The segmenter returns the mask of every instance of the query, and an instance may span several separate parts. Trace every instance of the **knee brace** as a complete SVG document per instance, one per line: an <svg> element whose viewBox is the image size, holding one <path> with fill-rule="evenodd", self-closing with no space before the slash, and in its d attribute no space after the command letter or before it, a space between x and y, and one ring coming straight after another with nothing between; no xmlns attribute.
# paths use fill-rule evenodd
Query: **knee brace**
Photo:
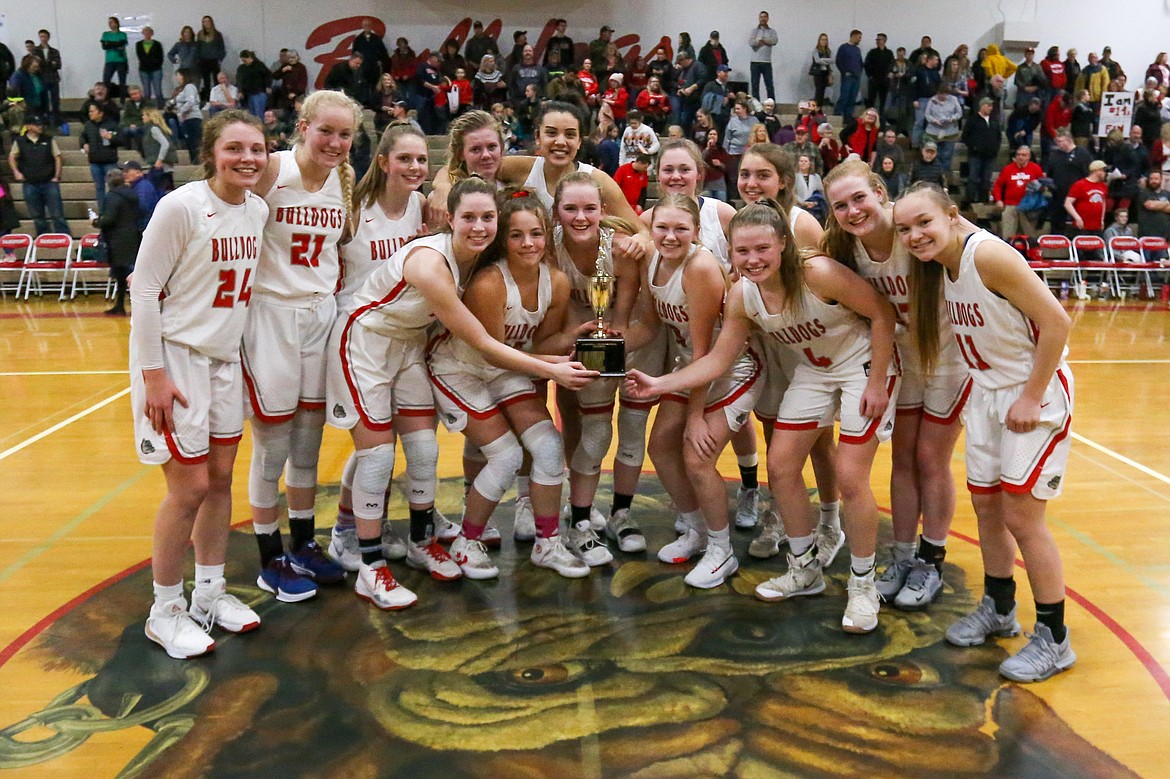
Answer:
<svg viewBox="0 0 1170 779"><path fill-rule="evenodd" d="M349 492L352 495L354 480L354 476L356 468L356 458L355 453L351 453L344 466L340 482L342 490Z"/></svg>
<svg viewBox="0 0 1170 779"><path fill-rule="evenodd" d="M640 469L644 463L646 451L646 430L648 422L649 411L632 409L623 406L619 408L617 419L618 439L618 446L615 458L621 464Z"/></svg>
<svg viewBox="0 0 1170 779"><path fill-rule="evenodd" d="M576 472L591 476L599 473L603 459L609 450L613 435L612 417L607 414L588 414L582 415L580 424L581 428L580 439L571 459L570 468Z"/></svg>
<svg viewBox="0 0 1170 779"><path fill-rule="evenodd" d="M317 486L317 471L319 455L323 435L324 411L319 410L311 411L299 410L292 423L291 440L285 474L286 487L312 488Z"/></svg>
<svg viewBox="0 0 1170 779"><path fill-rule="evenodd" d="M356 518L366 520L381 520L385 503L385 495L389 486L394 466L395 448L393 444L383 444L368 449L360 450L355 453L356 461L353 490L353 513Z"/></svg>
<svg viewBox="0 0 1170 779"><path fill-rule="evenodd" d="M563 444L561 438L552 421L545 419L528 428L521 436L521 442L531 456L532 464L530 477L531 481L540 485L555 486L563 484L565 466Z"/></svg>
<svg viewBox="0 0 1170 779"><path fill-rule="evenodd" d="M252 426L253 436L253 449L249 474L249 504L261 508L271 508L277 505L279 493L278 483L288 457L291 443L291 427L288 423L271 425L255 422Z"/></svg>
<svg viewBox="0 0 1170 779"><path fill-rule="evenodd" d="M475 479L473 487L479 494L489 501L498 502L512 485L516 474L523 462L523 451L514 434L509 432L480 448L487 459L486 464Z"/></svg>
<svg viewBox="0 0 1170 779"><path fill-rule="evenodd" d="M428 429L401 435L400 439L406 460L407 491L408 503L423 505L433 504L435 496L439 450L435 431Z"/></svg>
<svg viewBox="0 0 1170 779"><path fill-rule="evenodd" d="M463 451L462 455L464 459L481 463L486 462L486 458L483 454L480 448L471 443L471 441L465 438Z"/></svg>

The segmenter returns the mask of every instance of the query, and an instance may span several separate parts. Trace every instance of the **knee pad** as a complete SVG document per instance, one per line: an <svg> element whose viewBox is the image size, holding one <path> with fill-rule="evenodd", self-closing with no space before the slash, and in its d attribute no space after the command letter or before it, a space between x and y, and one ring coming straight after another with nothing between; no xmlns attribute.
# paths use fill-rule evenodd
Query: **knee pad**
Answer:
<svg viewBox="0 0 1170 779"><path fill-rule="evenodd" d="M389 487L394 465L395 449L393 444L383 444L371 448L357 451L354 456L356 460L353 489L353 513L356 518L366 520L381 520L385 503L385 495Z"/></svg>
<svg viewBox="0 0 1170 779"><path fill-rule="evenodd" d="M471 443L471 441L465 438L463 451L462 455L464 459L482 463L487 461L480 448Z"/></svg>
<svg viewBox="0 0 1170 779"><path fill-rule="evenodd" d="M285 473L286 487L309 488L316 487L318 461L323 435L324 411L306 411L302 410L297 412L292 424L291 441Z"/></svg>
<svg viewBox="0 0 1170 779"><path fill-rule="evenodd" d="M537 423L525 431L521 436L521 441L531 457L532 464L530 476L531 481L540 485L555 486L563 484L565 463L563 444L561 438L552 421L546 419Z"/></svg>
<svg viewBox="0 0 1170 779"><path fill-rule="evenodd" d="M435 496L439 450L435 431L427 429L399 436L406 460L407 491L409 503L422 505L433 504Z"/></svg>
<svg viewBox="0 0 1170 779"><path fill-rule="evenodd" d="M648 422L649 411L630 409L623 406L619 408L617 419L618 437L618 446L615 458L621 464L640 469L644 463L646 451L646 430Z"/></svg>
<svg viewBox="0 0 1170 779"><path fill-rule="evenodd" d="M291 443L289 424L275 425L253 424L253 449L249 474L249 504L261 508L271 508L277 505L279 492L278 483L288 457Z"/></svg>
<svg viewBox="0 0 1170 779"><path fill-rule="evenodd" d="M576 472L590 476L599 474L602 462L610 447L613 435L612 417L607 413L604 414L586 414L581 417L581 426L580 439L571 459L570 467Z"/></svg>
<svg viewBox="0 0 1170 779"><path fill-rule="evenodd" d="M523 460L523 451L514 434L508 432L481 448L488 461L474 480L473 487L482 496L489 501L498 502L512 485Z"/></svg>
<svg viewBox="0 0 1170 779"><path fill-rule="evenodd" d="M341 477L341 488L352 495L354 480L354 475L356 467L356 458L355 453L351 453L345 464Z"/></svg>

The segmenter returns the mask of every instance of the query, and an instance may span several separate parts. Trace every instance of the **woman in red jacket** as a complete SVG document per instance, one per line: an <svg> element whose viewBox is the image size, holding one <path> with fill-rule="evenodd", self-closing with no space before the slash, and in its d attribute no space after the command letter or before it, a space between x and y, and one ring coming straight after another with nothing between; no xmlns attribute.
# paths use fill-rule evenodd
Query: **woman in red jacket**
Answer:
<svg viewBox="0 0 1170 779"><path fill-rule="evenodd" d="M647 84L647 88L638 94L636 101L636 107L641 110L649 125L659 134L664 133L669 120L671 110L670 97L663 91L660 79L656 76L651 76Z"/></svg>

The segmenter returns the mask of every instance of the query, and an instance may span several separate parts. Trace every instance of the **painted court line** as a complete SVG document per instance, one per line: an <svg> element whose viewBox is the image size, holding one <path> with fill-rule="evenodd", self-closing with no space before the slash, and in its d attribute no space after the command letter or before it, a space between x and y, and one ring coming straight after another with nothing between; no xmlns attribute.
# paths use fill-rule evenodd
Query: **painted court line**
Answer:
<svg viewBox="0 0 1170 779"><path fill-rule="evenodd" d="M129 370L87 370L83 371L24 371L0 372L0 377L24 377L47 376L73 376L96 375L127 375Z"/></svg>
<svg viewBox="0 0 1170 779"><path fill-rule="evenodd" d="M1170 477L1167 476L1106 447L1095 442L1075 432L1071 433L1072 438L1141 472L1170 486Z"/></svg>
<svg viewBox="0 0 1170 779"><path fill-rule="evenodd" d="M94 412L99 410L129 394L131 388L127 387L111 396L25 440L0 453L0 461L18 452Z"/></svg>
<svg viewBox="0 0 1170 779"><path fill-rule="evenodd" d="M1120 364L1132 364L1136 365L1149 364L1170 364L1170 359L1111 359L1107 360L1066 360L1067 364L1103 365Z"/></svg>

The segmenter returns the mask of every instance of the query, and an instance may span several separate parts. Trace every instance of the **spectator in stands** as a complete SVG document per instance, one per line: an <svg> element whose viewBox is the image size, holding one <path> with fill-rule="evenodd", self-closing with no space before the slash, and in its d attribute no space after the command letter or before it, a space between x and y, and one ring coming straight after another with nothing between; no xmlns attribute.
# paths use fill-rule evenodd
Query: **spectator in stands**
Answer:
<svg viewBox="0 0 1170 779"><path fill-rule="evenodd" d="M1099 63L1108 71L1110 81L1114 81L1125 78L1126 75L1119 63L1112 59L1112 51L1110 46L1105 46L1102 50L1102 55Z"/></svg>
<svg viewBox="0 0 1170 779"><path fill-rule="evenodd" d="M808 132L809 139L816 145L820 140L819 127L828 121L815 100L798 102L798 112L795 123L794 128L804 127Z"/></svg>
<svg viewBox="0 0 1170 779"><path fill-rule="evenodd" d="M23 185L23 195L37 235L50 232L69 234L69 229L65 219L59 184L62 160L61 152L55 140L44 133L44 121L38 115L28 115L25 120L23 132L15 135L9 151L8 160L14 179Z"/></svg>
<svg viewBox="0 0 1170 779"><path fill-rule="evenodd" d="M719 132L715 126L714 121L708 112L700 108L696 114L695 119L690 128L690 132L689 137L697 143L701 147L706 144L709 133L713 128L718 136Z"/></svg>
<svg viewBox="0 0 1170 779"><path fill-rule="evenodd" d="M993 122L1004 128L1005 115L1003 109L1006 92L1006 81L1000 74L987 78L985 90L978 96L981 98L985 97L994 101L991 115Z"/></svg>
<svg viewBox="0 0 1170 779"><path fill-rule="evenodd" d="M144 133L143 111L151 105L145 101L142 89L137 85L132 84L128 88L129 97L122 107L119 124L124 147L141 152Z"/></svg>
<svg viewBox="0 0 1170 779"><path fill-rule="evenodd" d="M987 54L986 47L979 49L976 59L971 64L972 79L975 86L972 95L976 100L986 89L988 78L986 70L982 65Z"/></svg>
<svg viewBox="0 0 1170 779"><path fill-rule="evenodd" d="M264 112L267 108L267 92L271 79L271 73L266 65L258 59L252 50L243 50L240 54L241 63L236 72L236 85L241 95L241 100L251 114L262 121Z"/></svg>
<svg viewBox="0 0 1170 779"><path fill-rule="evenodd" d="M919 151L919 155L912 165L910 179L911 183L923 181L935 184L945 189L948 171L940 161L937 146L934 141L925 141Z"/></svg>
<svg viewBox="0 0 1170 779"><path fill-rule="evenodd" d="M657 77L665 90L666 86L674 83L674 68L667 50L665 46L657 46L654 50L652 56L647 62L647 79Z"/></svg>
<svg viewBox="0 0 1170 779"><path fill-rule="evenodd" d="M1170 63L1167 52L1159 52L1154 61L1146 70L1146 78L1154 78L1158 86L1164 88L1170 86Z"/></svg>
<svg viewBox="0 0 1170 779"><path fill-rule="evenodd" d="M803 155L808 156L813 164L813 172L819 175L824 169L824 163L817 145L810 140L808 129L802 125L798 125L795 129L795 139L783 145L782 149L790 154L794 160Z"/></svg>
<svg viewBox="0 0 1170 779"><path fill-rule="evenodd" d="M585 100L583 87L574 72L564 72L558 78L553 78L551 73L545 91L545 95L548 99L571 103L581 108L584 112L588 114L588 105Z"/></svg>
<svg viewBox="0 0 1170 779"><path fill-rule="evenodd" d="M813 157L807 154L801 154L796 159L796 172L794 186L794 194L798 205L811 213L820 221L825 217L827 204L822 179L816 172Z"/></svg>
<svg viewBox="0 0 1170 779"><path fill-rule="evenodd" d="M587 58L582 61L581 67L577 74L578 79L581 84L583 92L585 96L586 102L594 111L599 104L601 91L597 76L593 68L593 59Z"/></svg>
<svg viewBox="0 0 1170 779"><path fill-rule="evenodd" d="M953 54L945 61L942 71L940 86L945 85L959 102L961 107L967 105L970 94L970 70L964 71L962 64L963 60Z"/></svg>
<svg viewBox="0 0 1170 779"><path fill-rule="evenodd" d="M921 39L920 46L909 54L909 61L915 65L924 64L933 57L939 61L932 68L938 72L941 68L941 55L932 45L932 40L930 36L924 35Z"/></svg>
<svg viewBox="0 0 1170 779"><path fill-rule="evenodd" d="M876 150L880 135L880 123L877 108L867 108L845 140L847 147L847 153L854 153L868 165L872 166L876 159Z"/></svg>
<svg viewBox="0 0 1170 779"><path fill-rule="evenodd" d="M148 106L143 112L143 128L142 149L143 163L148 179L161 196L174 189L173 168L178 162L177 143L163 117L161 110Z"/></svg>
<svg viewBox="0 0 1170 779"><path fill-rule="evenodd" d="M879 156L877 174L882 180L888 196L892 200L896 199L908 185L907 175L898 170L896 161L890 156Z"/></svg>
<svg viewBox="0 0 1170 779"><path fill-rule="evenodd" d="M105 53L102 79L106 84L110 94L125 99L128 68L128 58L127 53L128 39L126 34L121 31L119 18L111 16L107 20L108 28L100 37L101 46ZM113 80L116 75L120 86L116 93L114 89Z"/></svg>
<svg viewBox="0 0 1170 779"><path fill-rule="evenodd" d="M390 61L391 73L399 89L401 99L409 100L417 95L418 91L415 85L415 80L418 63L417 56L410 46L407 38L399 37L396 42L396 50L391 54Z"/></svg>
<svg viewBox="0 0 1170 779"><path fill-rule="evenodd" d="M738 197L737 185L739 163L747 147L752 130L759 122L750 112L750 108L746 102L740 101L734 104L732 117L728 123L723 136L723 146L728 153L731 161L727 171L728 177L728 191L734 197Z"/></svg>
<svg viewBox="0 0 1170 779"><path fill-rule="evenodd" d="M399 100L394 104L391 125L402 124L409 125L420 133L423 133L421 126L404 100Z"/></svg>
<svg viewBox="0 0 1170 779"><path fill-rule="evenodd" d="M440 47L440 71L443 76L453 81L457 70L462 69L466 72L470 69L465 58L459 52L459 42L453 38L447 38Z"/></svg>
<svg viewBox="0 0 1170 779"><path fill-rule="evenodd" d="M998 75L1003 77L1005 80L1013 75L1017 69L1016 65L1000 53L999 47L995 44L989 44L987 47L987 54L983 61L983 67L988 78Z"/></svg>
<svg viewBox="0 0 1170 779"><path fill-rule="evenodd" d="M638 109L643 115L647 124L657 133L663 132L670 116L671 108L669 97L662 88L662 83L658 75L651 75L648 81L647 88L638 94L635 102Z"/></svg>
<svg viewBox="0 0 1170 779"><path fill-rule="evenodd" d="M647 172L653 161L652 156L645 154L638 154L635 158L621 165L612 177L621 189L627 201L636 212L640 214L644 206L649 180Z"/></svg>
<svg viewBox="0 0 1170 779"><path fill-rule="evenodd" d="M1144 89L1141 94L1141 100L1133 107L1132 124L1141 128L1143 141L1146 147L1147 152L1151 151L1155 143L1159 141L1163 122L1161 114L1162 106L1158 91L1151 89Z"/></svg>
<svg viewBox="0 0 1170 779"><path fill-rule="evenodd" d="M216 76L217 84L211 90L207 104L207 110L210 117L224 110L239 108L241 103L240 93L238 87L232 84L227 71L220 71Z"/></svg>
<svg viewBox="0 0 1170 779"><path fill-rule="evenodd" d="M703 150L703 160L706 166L705 173L704 194L718 200L727 201L727 180L728 172L731 166L731 159L720 143L718 131L712 128L708 131L706 140L702 146Z"/></svg>
<svg viewBox="0 0 1170 779"><path fill-rule="evenodd" d="M821 139L817 146L823 163L822 176L828 174L846 156L847 152L836 136L835 128L829 123L825 122L817 129Z"/></svg>
<svg viewBox="0 0 1170 779"><path fill-rule="evenodd" d="M437 107L444 98L445 86L444 80L439 68L440 58L437 52L432 51L417 66L415 76L415 87L419 95L415 102L417 109L419 122L426 134L444 134L445 128L442 124ZM372 99L372 84L365 87L365 100L355 96L355 100L364 105Z"/></svg>
<svg viewBox="0 0 1170 779"><path fill-rule="evenodd" d="M1088 90L1090 97L1090 103L1095 115L1099 112L1103 94L1108 90L1110 80L1108 70L1100 63L1096 54L1091 52L1088 56L1088 63L1082 71L1077 82L1077 88Z"/></svg>
<svg viewBox="0 0 1170 779"><path fill-rule="evenodd" d="M607 50L615 29L607 24L602 26L599 32L598 38L590 42L587 51L588 57L592 60L595 67L605 62Z"/></svg>
<svg viewBox="0 0 1170 779"><path fill-rule="evenodd" d="M181 30L179 38L172 46L167 54L167 58L175 67L176 71L185 70L197 72L198 66L198 48L193 28L186 24Z"/></svg>
<svg viewBox="0 0 1170 779"><path fill-rule="evenodd" d="M276 110L268 109L265 113L263 124L264 133L269 154L290 148L289 140L293 133L293 126L282 119ZM379 115L375 115L376 123ZM390 74L385 74L387 78Z"/></svg>
<svg viewBox="0 0 1170 779"><path fill-rule="evenodd" d="M1132 126L1128 141L1119 130L1111 131L1107 137L1106 144L1102 157L1106 163L1113 168L1108 177L1110 184L1110 195L1119 206L1126 207L1137 195L1140 189L1140 182L1150 169L1149 157L1141 141L1142 132L1140 127Z"/></svg>
<svg viewBox="0 0 1170 779"><path fill-rule="evenodd" d="M750 59L750 90L757 99L762 99L765 89L768 98L775 100L772 60L772 50L778 43L778 33L769 26L769 13L761 10L758 17L758 24L749 35L749 47L752 51ZM763 83L763 90L759 84L761 79Z"/></svg>
<svg viewBox="0 0 1170 779"><path fill-rule="evenodd" d="M62 62L59 50L53 47L49 43L51 35L47 29L40 29L38 33L39 42L35 50L42 63L40 72L41 78L49 94L49 112L47 118L48 125L56 125L61 121L60 108L60 73Z"/></svg>
<svg viewBox="0 0 1170 779"><path fill-rule="evenodd" d="M970 203L987 203L992 177L992 167L997 157L1001 141L1001 129L991 116L994 104L991 98L980 98L976 112L967 119L962 132L962 140L967 149L968 158L967 197Z"/></svg>
<svg viewBox="0 0 1170 779"><path fill-rule="evenodd" d="M1072 185L1063 201L1063 206L1076 230L1071 234L1101 236L1104 230L1106 206L1108 195L1108 188L1105 183L1106 163L1101 160L1093 160L1089 166L1089 174L1084 178L1078 180Z"/></svg>
<svg viewBox="0 0 1170 779"><path fill-rule="evenodd" d="M607 90L602 94L601 100L603 105L608 107L608 112L612 117L614 123L620 131L624 131L629 102L629 95L624 85L624 77L619 71L609 74Z"/></svg>
<svg viewBox="0 0 1170 779"><path fill-rule="evenodd" d="M636 109L629 112L627 125L621 136L621 143L619 164L624 165L631 162L639 155L647 155L653 157L658 151L660 146L657 134L647 125L642 122L644 118L641 112Z"/></svg>
<svg viewBox="0 0 1170 779"><path fill-rule="evenodd" d="M1067 91L1069 85L1065 64L1060 58L1060 50L1058 46L1051 46L1047 51L1046 55L1040 64L1049 87L1049 98L1054 94L1062 90Z"/></svg>
<svg viewBox="0 0 1170 779"><path fill-rule="evenodd" d="M20 67L10 79L8 93L10 97L24 99L25 112L43 116L49 112L50 103L48 90L41 78L40 73L42 62L40 58L33 54L26 54L21 61Z"/></svg>
<svg viewBox="0 0 1170 779"><path fill-rule="evenodd" d="M679 124L683 127L689 127L693 124L695 115L701 106L702 89L708 79L707 71L701 63L697 62L689 52L683 51L678 55L678 67L676 71L676 92L679 101L678 112Z"/></svg>
<svg viewBox="0 0 1170 779"><path fill-rule="evenodd" d="M771 143L771 139L767 132L766 126L761 123L753 126L747 143L748 148L760 143Z"/></svg>
<svg viewBox="0 0 1170 779"><path fill-rule="evenodd" d="M1105 230L1102 237L1108 245L1111 240L1116 237L1138 237L1138 233L1129 221L1129 214L1127 209L1119 208L1113 211L1113 221ZM1122 250L1113 252L1116 261L1124 263L1137 263L1142 261L1141 255L1138 251L1130 250Z"/></svg>
<svg viewBox="0 0 1170 779"><path fill-rule="evenodd" d="M600 68L595 60L594 62L594 70L597 75L600 84L608 84L609 77L615 73L621 73L625 76L626 65L619 53L615 44L611 42L608 46Z"/></svg>
<svg viewBox="0 0 1170 779"><path fill-rule="evenodd" d="M729 60L727 52L720 41L720 32L713 30L710 34L709 39L699 51L698 59L704 66L708 73L715 73L720 66L729 66Z"/></svg>
<svg viewBox="0 0 1170 779"><path fill-rule="evenodd" d="M148 180L143 171L142 164L135 160L130 160L121 164L120 168L123 174L125 185L134 191L138 201L139 230L144 230L148 223L160 198L158 191Z"/></svg>
<svg viewBox="0 0 1170 779"><path fill-rule="evenodd" d="M197 77L192 71L180 70L175 73L176 81L175 95L171 102L175 116L175 134L183 140L189 153L190 161L194 164L199 159L199 149L202 133L202 114L200 108L200 97L194 81Z"/></svg>
<svg viewBox="0 0 1170 779"><path fill-rule="evenodd" d="M548 69L551 56L555 52L559 58L558 63L567 70L572 69L575 61L574 42L566 33L567 29L567 21L563 18L553 20L554 30L546 45L543 64Z"/></svg>
<svg viewBox="0 0 1170 779"><path fill-rule="evenodd" d="M893 61L887 75L889 86L889 100L885 115L901 134L909 135L911 130L912 105L914 100L913 67L906 56L905 47L898 47Z"/></svg>
<svg viewBox="0 0 1170 779"><path fill-rule="evenodd" d="M95 104L100 107L104 116L113 119L116 123L120 118L120 110L117 104L109 96L108 89L104 82L95 82L87 98L82 104L79 114L80 122L87 121L89 114L89 106Z"/></svg>
<svg viewBox="0 0 1170 779"><path fill-rule="evenodd" d="M913 92L914 98L913 105L915 112L913 128L911 134L911 142L913 147L917 148L921 146L926 124L925 119L926 110L929 103L941 86L941 75L938 71L937 55L926 54L926 59L913 70Z"/></svg>
<svg viewBox="0 0 1170 779"><path fill-rule="evenodd" d="M1146 178L1145 186L1140 189L1134 203L1137 226L1141 236L1155 236L1170 239L1170 190L1161 189L1165 179L1161 170L1152 170Z"/></svg>
<svg viewBox="0 0 1170 779"><path fill-rule="evenodd" d="M329 70L324 83L326 89L341 91L356 101L363 105L371 101L372 91L370 87L365 81L363 66L364 61L361 54L353 53L347 60L335 63Z"/></svg>
<svg viewBox="0 0 1170 779"><path fill-rule="evenodd" d="M226 49L223 36L216 28L213 18L206 14L201 20L201 28L196 37L196 52L200 82L199 92L202 99L207 99L219 73L222 61L226 56Z"/></svg>
<svg viewBox="0 0 1170 779"><path fill-rule="evenodd" d="M1031 146L1034 134L1042 118L1040 97L1034 97L1029 99L1027 103L1019 104L1009 117L1007 129L1008 141L1011 146L1016 147L1022 145Z"/></svg>
<svg viewBox="0 0 1170 779"><path fill-rule="evenodd" d="M1003 167L994 183L992 191L997 206L1002 209L1001 236L1008 240L1019 234L1034 236L1037 230L1029 217L1017 208L1026 193L1028 183L1043 177L1043 170L1035 163L1031 161L1031 149L1026 146L1021 146L1016 149L1012 161Z"/></svg>
<svg viewBox="0 0 1170 779"><path fill-rule="evenodd" d="M142 39L135 44L135 51L143 95L146 101L153 102L161 105L164 100L162 89L162 73L164 58L162 45L153 38L153 29L145 25L142 29Z"/></svg>
<svg viewBox="0 0 1170 779"><path fill-rule="evenodd" d="M1150 160L1151 170L1159 170L1163 172L1163 178L1166 179L1166 174L1170 173L1170 121L1166 121L1162 125L1158 139L1154 144L1150 152Z"/></svg>
<svg viewBox="0 0 1170 779"><path fill-rule="evenodd" d="M1016 97L1015 102L1017 107L1025 105L1034 98L1042 99L1045 91L1048 87L1043 68L1034 61L1035 48L1029 46L1025 50L1024 60L1018 64L1015 74Z"/></svg>
<svg viewBox="0 0 1170 779"><path fill-rule="evenodd" d="M126 314L124 306L127 288L127 279L133 269L141 241L140 218L137 195L133 189L126 185L123 173L114 165L103 176L103 189L108 189L108 195L99 206L99 214L92 224L101 230L102 240L106 248L111 275L115 282L115 303L104 312L109 315L122 316Z"/></svg>
<svg viewBox="0 0 1170 779"><path fill-rule="evenodd" d="M502 72L498 69L496 56L492 54L485 54L481 59L479 68L473 79L473 103L480 109L489 110L493 104L506 99L507 95L507 85Z"/></svg>
<svg viewBox="0 0 1170 779"><path fill-rule="evenodd" d="M476 20L473 24L472 30L473 34L466 44L464 50L466 60L474 67L482 63L483 57L488 54L498 59L500 52L496 40L485 33L482 21Z"/></svg>
<svg viewBox="0 0 1170 779"><path fill-rule="evenodd" d="M839 46L836 53L835 63L840 77L840 88L835 110L836 115L852 118L860 87L860 81L863 70L863 61L859 44L863 35L860 30L855 29L850 32L849 40Z"/></svg>
<svg viewBox="0 0 1170 779"><path fill-rule="evenodd" d="M877 172L880 168L882 158L887 157L893 159L896 169L900 171L907 167L904 149L898 141L898 134L894 128L889 127L883 131L875 149L875 160L871 167ZM998 137L996 140L998 149Z"/></svg>
<svg viewBox="0 0 1170 779"><path fill-rule="evenodd" d="M895 55L887 46L887 36L883 33L878 33L875 39L875 46L866 53L864 64L864 70L867 77L867 93L865 103L867 108L876 107L880 113L884 109L888 98L890 85L889 72L895 61Z"/></svg>
<svg viewBox="0 0 1170 779"><path fill-rule="evenodd" d="M829 39L827 33L820 33L812 54L808 74L813 78L815 98L818 103L824 103L827 88L832 84L832 69L835 59L829 43Z"/></svg>
<svg viewBox="0 0 1170 779"><path fill-rule="evenodd" d="M117 122L105 116L98 104L94 103L89 106L87 120L82 128L79 144L86 153L96 193L97 210L101 212L105 197L106 173L116 167L118 160L119 128Z"/></svg>
<svg viewBox="0 0 1170 779"><path fill-rule="evenodd" d="M963 108L961 102L952 94L948 84L940 84L938 91L928 102L924 115L925 127L923 136L925 140L934 142L938 149L938 160L947 174L951 172L954 149L954 144L960 137L960 123L963 117Z"/></svg>
<svg viewBox="0 0 1170 779"><path fill-rule="evenodd" d="M388 69L390 56L382 37L373 31L373 18L364 15L361 22L361 30L354 39L352 46L352 53L362 54L362 68L366 83L371 84L376 83L384 69ZM448 43L444 43L445 50ZM458 47L456 43L456 52Z"/></svg>
<svg viewBox="0 0 1170 779"><path fill-rule="evenodd" d="M524 99L526 87L530 84L535 85L538 94L543 92L547 82L547 73L541 65L537 64L533 47L525 44L520 59L512 68L508 76L508 96L519 112L521 103Z"/></svg>
<svg viewBox="0 0 1170 779"><path fill-rule="evenodd" d="M1078 147L1068 129L1064 127L1056 133L1053 143L1053 149L1044 165L1045 175L1053 181L1053 195L1049 212L1052 233L1061 232L1068 216L1063 205L1073 184L1089 175L1092 156L1087 149Z"/></svg>
<svg viewBox="0 0 1170 779"><path fill-rule="evenodd" d="M13 54L6 44L0 41L0 100L6 99L7 94L7 85L9 80L12 76L16 69L16 62Z"/></svg>
<svg viewBox="0 0 1170 779"><path fill-rule="evenodd" d="M1057 133L1060 129L1066 129L1071 125L1072 109L1068 94L1062 90L1055 90L1050 103L1045 111L1041 129L1041 164L1043 165L1047 160Z"/></svg>
<svg viewBox="0 0 1170 779"><path fill-rule="evenodd" d="M308 83L308 73L306 67L300 60L299 53L294 50L286 50L286 62L282 63L272 76L279 81L279 89L273 86L273 107L285 111L291 110L296 101L307 93Z"/></svg>
<svg viewBox="0 0 1170 779"><path fill-rule="evenodd" d="M1066 54L1066 58L1064 62L1064 68L1066 80L1066 89L1070 91L1075 91L1075 86L1080 75L1082 69L1077 57L1077 50L1074 48L1069 48Z"/></svg>
<svg viewBox="0 0 1170 779"><path fill-rule="evenodd" d="M696 51L693 46L691 37L688 32L683 31L679 33L677 40L676 51L676 57L684 53L688 53L691 59L696 59Z"/></svg>
<svg viewBox="0 0 1170 779"><path fill-rule="evenodd" d="M728 86L730 67L721 64L715 71L715 78L709 81L704 85L700 102L701 107L711 116L720 132L724 131L731 117L732 107L734 100L732 93Z"/></svg>
<svg viewBox="0 0 1170 779"><path fill-rule="evenodd" d="M1088 90L1082 89L1077 92L1075 103L1072 108L1070 116L1070 131L1077 146L1083 148L1088 148L1094 140L1094 133L1097 117L1090 103L1090 94Z"/></svg>
<svg viewBox="0 0 1170 779"><path fill-rule="evenodd" d="M607 123L598 127L597 133L594 137L598 139L595 146L599 162L596 167L599 167L612 177L620 166L621 142L619 133L615 125Z"/></svg>

